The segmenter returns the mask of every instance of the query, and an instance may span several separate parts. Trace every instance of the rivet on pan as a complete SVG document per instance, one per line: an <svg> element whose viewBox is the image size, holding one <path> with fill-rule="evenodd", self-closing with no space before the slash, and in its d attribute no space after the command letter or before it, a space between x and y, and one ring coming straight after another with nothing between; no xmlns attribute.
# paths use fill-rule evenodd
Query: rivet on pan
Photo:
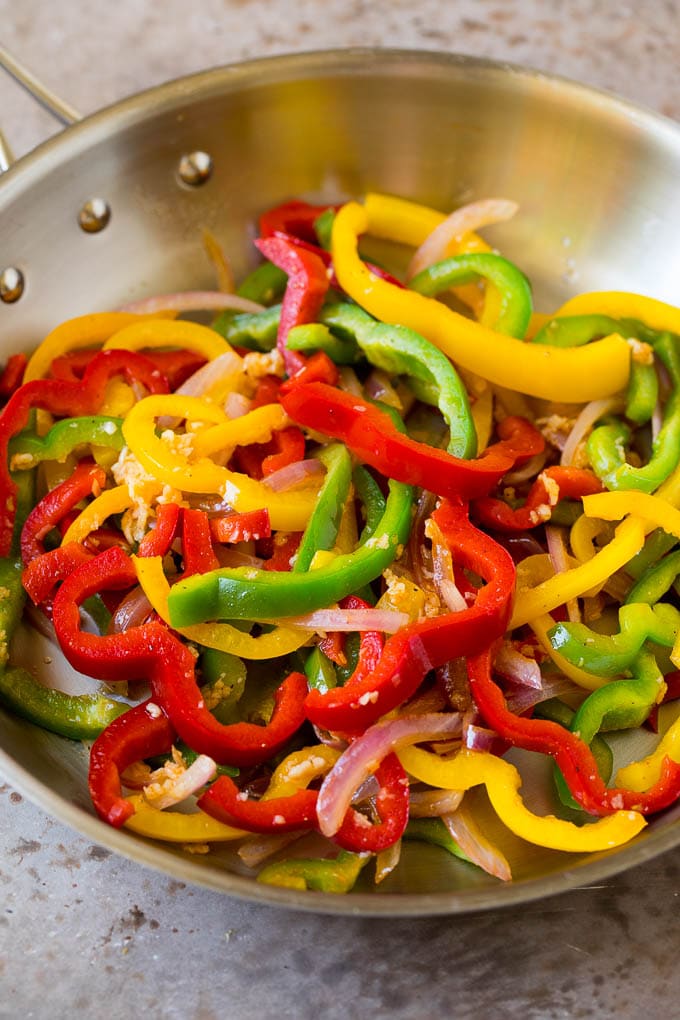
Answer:
<svg viewBox="0 0 680 1020"><path fill-rule="evenodd" d="M24 289L24 277L21 271L14 267L7 267L0 272L0 300L5 303L14 303L22 296Z"/></svg>
<svg viewBox="0 0 680 1020"><path fill-rule="evenodd" d="M111 217L111 212L110 207L106 201L100 198L92 198L85 203L80 210L78 216L78 222L81 228L86 232L91 233L95 233L100 231L106 227Z"/></svg>
<svg viewBox="0 0 680 1020"><path fill-rule="evenodd" d="M204 183L210 178L213 168L213 162L211 156L207 153L199 150L183 156L180 161L178 171L180 179L186 184L192 186L198 186Z"/></svg>

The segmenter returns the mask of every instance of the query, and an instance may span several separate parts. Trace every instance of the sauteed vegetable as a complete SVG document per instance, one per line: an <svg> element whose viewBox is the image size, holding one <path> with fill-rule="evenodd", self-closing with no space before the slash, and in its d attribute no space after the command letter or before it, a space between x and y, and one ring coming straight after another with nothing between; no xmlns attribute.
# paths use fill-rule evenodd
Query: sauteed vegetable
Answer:
<svg viewBox="0 0 680 1020"><path fill-rule="evenodd" d="M514 836L543 847L580 853L622 846L680 796L680 722L658 708L680 693L680 310L642 296L612 292L580 295L550 316L533 311L531 288L521 269L489 247L477 231L514 216L514 203L493 198L445 215L401 199L374 194L337 207L293 200L262 214L256 246L262 261L236 293L195 292L154 297L119 311L85 315L57 326L28 360L12 355L0 382L0 555L1 700L35 724L74 740L92 741L88 784L96 812L108 823L200 853L230 841L261 882L340 894L372 872L377 883L398 867L402 840L423 840L505 881L513 876L502 845L488 830L489 805ZM29 620L54 638L73 668L102 682L98 693L68 694L12 659L11 639L25 605ZM520 749L539 753L554 765L549 814L523 802ZM658 733L656 750L631 762L621 731ZM367 236L391 242L395 262L385 268L363 248ZM207 313L210 326L178 314ZM484 786L488 801L468 793Z"/></svg>

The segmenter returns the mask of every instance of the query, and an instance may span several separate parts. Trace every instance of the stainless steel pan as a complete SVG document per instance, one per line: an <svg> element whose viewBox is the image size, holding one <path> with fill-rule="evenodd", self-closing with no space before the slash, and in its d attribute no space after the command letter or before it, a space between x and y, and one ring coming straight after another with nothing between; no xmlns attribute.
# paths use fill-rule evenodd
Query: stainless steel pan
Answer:
<svg viewBox="0 0 680 1020"><path fill-rule="evenodd" d="M0 179L0 356L34 346L52 326L68 316L117 306L144 294L210 285L211 271L202 249L202 227L219 236L241 274L252 264L251 227L260 209L291 196L337 199L375 189L415 198L446 210L472 197L503 194L520 202L521 213L511 226L497 228L493 238L533 280L538 308L548 310L571 293L588 289L630 289L677 303L680 256L680 126L603 93L513 66L441 54L377 50L345 50L266 59L203 73L142 93L73 125L10 168ZM195 858L109 828L93 816L86 787L86 751L0 712L0 766L6 777L40 805L92 839L145 864L232 895L305 909L362 914L421 914L454 913L515 904L599 879L679 844L680 826L673 811L653 821L636 842L617 852L578 858L506 841L516 880L504 885L432 848L408 844L399 870L376 891L369 877L357 893L339 898L258 886L227 850ZM532 762L527 787L540 786L543 777Z"/></svg>

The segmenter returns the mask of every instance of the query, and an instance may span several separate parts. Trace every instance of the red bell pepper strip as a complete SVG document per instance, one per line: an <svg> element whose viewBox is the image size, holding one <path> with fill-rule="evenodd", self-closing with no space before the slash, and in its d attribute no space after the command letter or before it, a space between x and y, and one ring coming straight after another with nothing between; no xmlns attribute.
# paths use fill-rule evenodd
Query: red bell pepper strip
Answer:
<svg viewBox="0 0 680 1020"><path fill-rule="evenodd" d="M279 237L268 237L254 241L260 252L275 265L288 274L288 280L282 304L277 339L277 346L284 360L285 369L292 376L304 366L305 360L299 353L287 350L286 341L289 330L297 325L313 322L317 319L329 286L329 279L324 264L316 254L302 249L287 239Z"/></svg>
<svg viewBox="0 0 680 1020"><path fill-rule="evenodd" d="M343 290L333 268L331 253L314 243L299 238L287 232L276 231L272 236L285 240L299 249L315 254L327 267L330 285L337 290ZM364 263L372 274L403 290L404 284L393 276L386 269L369 262Z"/></svg>
<svg viewBox="0 0 680 1020"><path fill-rule="evenodd" d="M88 784L93 804L99 816L114 827L120 827L134 812L134 807L122 796L120 775L127 767L145 758L167 753L171 750L175 734L171 724L166 715L151 700L136 706L114 720L95 740L90 753Z"/></svg>
<svg viewBox="0 0 680 1020"><path fill-rule="evenodd" d="M273 450L262 459L262 476L266 477L288 465L304 459L305 453L305 438L300 429L295 426L290 426L274 433L267 447Z"/></svg>
<svg viewBox="0 0 680 1020"><path fill-rule="evenodd" d="M492 529L505 532L525 531L549 520L554 507L561 498L577 499L604 491L600 481L592 471L573 467L552 466L541 472L530 488L524 506L514 509L502 500L488 496L476 500L473 505L473 515L483 525Z"/></svg>
<svg viewBox="0 0 680 1020"><path fill-rule="evenodd" d="M379 819L379 823L367 825L365 817L351 807L347 812L341 826L332 839L344 849L359 853L364 852L377 853L396 843L402 836L408 822L409 814L409 783L407 775L395 754L391 753L382 760L374 775L381 787L375 799L375 809Z"/></svg>
<svg viewBox="0 0 680 1020"><path fill-rule="evenodd" d="M175 503L158 504L156 511L156 520L155 527L147 532L140 541L137 554L141 557L166 556L180 528L182 512L180 506Z"/></svg>
<svg viewBox="0 0 680 1020"><path fill-rule="evenodd" d="M348 734L361 733L381 716L404 702L416 692L427 672L459 656L477 654L505 632L510 615L515 581L515 568L511 557L503 548L469 522L466 507L443 501L433 515L456 561L488 581L479 591L474 605L461 611L423 620L404 628L386 641L383 652L374 669L365 671L360 679L323 693L314 689L306 696L305 709L308 719L314 724L328 730Z"/></svg>
<svg viewBox="0 0 680 1020"><path fill-rule="evenodd" d="M259 380L251 405L252 409L272 403L278 402L278 395L282 380L273 375L266 375Z"/></svg>
<svg viewBox="0 0 680 1020"><path fill-rule="evenodd" d="M30 561L22 573L22 585L35 605L46 605L57 584L65 579L78 567L92 558L92 554L80 543L73 542L46 552ZM51 616L51 601L47 607Z"/></svg>
<svg viewBox="0 0 680 1020"><path fill-rule="evenodd" d="M122 374L129 383L140 382L151 393L164 393L168 392L167 381L148 358L136 352L111 349L98 352L86 368L82 381L72 382L55 379L36 379L23 384L11 397L0 416L0 558L9 554L16 507L17 487L10 474L8 463L8 445L11 438L25 426L32 408L41 408L59 416L85 416L95 414L103 401L108 380L114 376Z"/></svg>
<svg viewBox="0 0 680 1020"><path fill-rule="evenodd" d="M259 219L259 229L261 237L266 238L280 232L292 235L314 244L317 242L317 235L314 228L314 224L317 218L329 209L337 210L340 206L331 204L319 205L314 205L298 199L283 203L264 212Z"/></svg>
<svg viewBox="0 0 680 1020"><path fill-rule="evenodd" d="M328 633L318 641L318 649L329 659L336 664L343 666L348 662L344 650L345 646L345 636L343 632L334 631Z"/></svg>
<svg viewBox="0 0 680 1020"><path fill-rule="evenodd" d="M308 682L302 673L291 673L276 690L273 715L267 726L242 722L223 726L206 708L195 676L194 657L189 649L160 622L152 621L116 634L98 635L81 631L79 605L91 595L102 590L126 590L137 584L137 576L131 561L120 548L113 547L82 565L63 581L54 601L53 620L58 640L67 659L78 670L88 675L111 682L139 679L149 679L154 701L162 707L180 737L197 752L207 754L218 762L244 766L260 764L281 749L304 722L304 699Z"/></svg>
<svg viewBox="0 0 680 1020"><path fill-rule="evenodd" d="M283 832L315 828L317 819L316 810L318 790L301 789L289 796L260 800L252 800L240 792L233 780L226 776L220 776L198 800L198 807L218 820L250 832L262 833Z"/></svg>
<svg viewBox="0 0 680 1020"><path fill-rule="evenodd" d="M0 376L0 398L9 398L21 384L28 359L26 355L22 353L18 353L10 356Z"/></svg>
<svg viewBox="0 0 680 1020"><path fill-rule="evenodd" d="M202 574L219 568L219 562L214 552L212 545L210 523L206 513L198 509L185 508L182 513L182 552L184 569L182 574L183 578L198 574Z"/></svg>
<svg viewBox="0 0 680 1020"><path fill-rule="evenodd" d="M205 363L205 358L193 351L181 349L169 351L148 350L144 355L166 377L170 391L174 390ZM99 351L88 349L74 351L53 359L50 368L51 377L75 382L81 379L85 370Z"/></svg>
<svg viewBox="0 0 680 1020"><path fill-rule="evenodd" d="M505 418L498 427L500 441L487 448L478 458L471 460L460 459L442 450L414 440L398 431L387 414L376 406L354 395L321 383L311 383L293 387L280 398L283 407L292 419L302 425L344 442L361 461L369 464L388 477L425 488L441 496L468 499L486 495L510 468L542 451L545 439L526 419L515 417Z"/></svg>
<svg viewBox="0 0 680 1020"><path fill-rule="evenodd" d="M291 560L297 551L301 541L303 532L291 532L283 535L279 533L273 537L273 551L270 557L263 564L263 569L277 571L291 571Z"/></svg>
<svg viewBox="0 0 680 1020"><path fill-rule="evenodd" d="M263 833L285 832L317 828L317 790L302 789L289 796L254 801L243 794L229 777L222 776L198 799L198 807L221 822L252 832ZM409 785L407 776L396 755L390 754L381 763L374 774L381 787L374 803L380 822L370 825L365 817L350 807L334 839L338 845L356 852L378 852L395 843L402 835L408 821L409 807Z"/></svg>
<svg viewBox="0 0 680 1020"><path fill-rule="evenodd" d="M480 712L487 724L512 745L551 756L559 767L574 798L585 811L597 816L605 815L621 809L638 811L644 814L655 813L667 807L680 797L680 765L669 758L665 758L661 777L655 785L644 792L606 787L601 777L589 746L575 734L554 722L517 716L508 709L504 694L491 677L491 653L488 648L468 659L468 673L472 695Z"/></svg>
<svg viewBox="0 0 680 1020"><path fill-rule="evenodd" d="M222 543L229 543L233 544L245 541L258 540L271 537L271 523L268 509L266 507L241 513L234 512L210 519L210 529L213 540Z"/></svg>
<svg viewBox="0 0 680 1020"><path fill-rule="evenodd" d="M336 365L324 351L318 351L308 358L305 365L294 375L282 383L279 388L278 399L302 384L317 383L324 383L334 387L340 376Z"/></svg>
<svg viewBox="0 0 680 1020"><path fill-rule="evenodd" d="M104 486L106 481L106 472L90 460L80 462L70 477L66 479L45 495L28 515L21 533L21 554L24 565L28 564L35 558L45 553L45 548L42 540L80 501L91 495L93 491Z"/></svg>

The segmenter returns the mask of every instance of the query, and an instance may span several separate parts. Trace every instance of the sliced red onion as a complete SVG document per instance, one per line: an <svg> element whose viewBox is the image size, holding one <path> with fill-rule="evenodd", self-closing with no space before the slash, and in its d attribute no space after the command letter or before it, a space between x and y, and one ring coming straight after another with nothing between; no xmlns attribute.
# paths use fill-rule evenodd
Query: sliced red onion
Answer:
<svg viewBox="0 0 680 1020"><path fill-rule="evenodd" d="M506 690L506 699L508 709L515 714L520 715L541 702L554 698L579 692L583 693L582 689L572 681L560 674L556 674L554 677L544 678L542 690L523 686Z"/></svg>
<svg viewBox="0 0 680 1020"><path fill-rule="evenodd" d="M364 383L364 388L367 396L373 400L378 400L401 411L402 409L402 403L387 374L379 369L374 369L369 375Z"/></svg>
<svg viewBox="0 0 680 1020"><path fill-rule="evenodd" d="M233 546L224 546L216 543L214 548L216 556L219 562L221 567L228 568L246 567L260 569L263 565L264 561L260 558L242 552Z"/></svg>
<svg viewBox="0 0 680 1020"><path fill-rule="evenodd" d="M355 396L363 397L363 389L355 371L350 366L339 366L339 388Z"/></svg>
<svg viewBox="0 0 680 1020"><path fill-rule="evenodd" d="M585 438L592 427L601 417L610 412L620 409L622 405L621 399L617 397L609 397L592 401L585 405L576 419L572 428L565 441L560 458L560 465L569 466L573 464L577 448Z"/></svg>
<svg viewBox="0 0 680 1020"><path fill-rule="evenodd" d="M507 473L503 478L503 486L515 486L539 474L543 468L547 458L547 452L545 451L529 459L521 468Z"/></svg>
<svg viewBox="0 0 680 1020"><path fill-rule="evenodd" d="M202 396L206 393L216 384L228 376L243 373L243 359L233 351L228 350L222 354L203 365L183 382L175 391L176 395Z"/></svg>
<svg viewBox="0 0 680 1020"><path fill-rule="evenodd" d="M347 741L336 734L314 725L314 731L320 743L337 750L344 751L348 745Z"/></svg>
<svg viewBox="0 0 680 1020"><path fill-rule="evenodd" d="M461 716L457 713L438 713L412 717L405 716L375 724L349 746L326 776L320 789L317 804L317 812L320 830L324 835L331 836L337 832L358 788L390 752L410 744L441 739L458 735L461 727Z"/></svg>
<svg viewBox="0 0 680 1020"><path fill-rule="evenodd" d="M273 491L278 492L286 491L301 483L324 474L325 469L322 463L316 458L312 458L292 463L274 472L263 479L263 483Z"/></svg>
<svg viewBox="0 0 680 1020"><path fill-rule="evenodd" d="M109 633L120 633L143 623L152 612L153 608L141 587L137 586L122 599L109 624Z"/></svg>
<svg viewBox="0 0 680 1020"><path fill-rule="evenodd" d="M367 631L374 631L393 634L410 623L408 614L393 610L369 609L328 609L315 611L295 617L285 617L278 620L282 625L320 631L356 632Z"/></svg>
<svg viewBox="0 0 680 1020"><path fill-rule="evenodd" d="M252 400L240 393L233 391L228 393L224 403L224 409L228 418L234 420L248 413L252 407Z"/></svg>
<svg viewBox="0 0 680 1020"><path fill-rule="evenodd" d="M478 827L471 812L464 803L455 812L441 816L450 834L463 852L472 862L488 873L504 881L508 881L512 879L510 866L503 853L484 836Z"/></svg>
<svg viewBox="0 0 680 1020"><path fill-rule="evenodd" d="M214 778L217 767L216 762L206 755L199 755L193 763L174 780L166 780L158 784L152 782L150 786L144 787L144 795L148 802L160 810L176 805L198 791Z"/></svg>
<svg viewBox="0 0 680 1020"><path fill-rule="evenodd" d="M230 309L241 312L258 312L263 310L265 306L234 294L217 291L190 291L186 292L176 292L144 298L129 303L121 307L119 311L140 314L152 314L166 310L180 313L193 311Z"/></svg>
<svg viewBox="0 0 680 1020"><path fill-rule="evenodd" d="M433 230L415 252L407 269L407 279L410 279L422 270L446 257L448 247L452 241L480 228L511 219L519 209L517 203L503 198L487 198L458 208Z"/></svg>
<svg viewBox="0 0 680 1020"><path fill-rule="evenodd" d="M552 526L546 526L545 531L548 551L556 574L565 573L569 568L569 560L563 528ZM568 617L571 622L582 622L581 612L577 598L571 598L566 602Z"/></svg>
<svg viewBox="0 0 680 1020"><path fill-rule="evenodd" d="M431 588L433 572L431 551L425 542L425 525L435 507L436 499L435 495L427 490L423 490L417 502L415 514L408 543L409 558L416 583L422 588L427 587Z"/></svg>
<svg viewBox="0 0 680 1020"><path fill-rule="evenodd" d="M485 727L481 727L473 724L469 724L464 728L463 743L466 748L470 749L498 755L504 747L502 740L496 732Z"/></svg>
<svg viewBox="0 0 680 1020"><path fill-rule="evenodd" d="M539 665L534 658L528 657L522 654L511 641L504 639L494 660L494 668L504 676L516 683L523 686L528 686L538 690L542 690L542 677Z"/></svg>
<svg viewBox="0 0 680 1020"><path fill-rule="evenodd" d="M410 796L409 815L414 818L421 817L439 817L446 813L451 813L459 807L463 797L463 793L459 791L429 788L421 790L410 789Z"/></svg>
<svg viewBox="0 0 680 1020"><path fill-rule="evenodd" d="M245 865L250 868L255 868L271 856L288 845L300 838L299 832L280 833L268 834L254 837L243 842L236 852Z"/></svg>

